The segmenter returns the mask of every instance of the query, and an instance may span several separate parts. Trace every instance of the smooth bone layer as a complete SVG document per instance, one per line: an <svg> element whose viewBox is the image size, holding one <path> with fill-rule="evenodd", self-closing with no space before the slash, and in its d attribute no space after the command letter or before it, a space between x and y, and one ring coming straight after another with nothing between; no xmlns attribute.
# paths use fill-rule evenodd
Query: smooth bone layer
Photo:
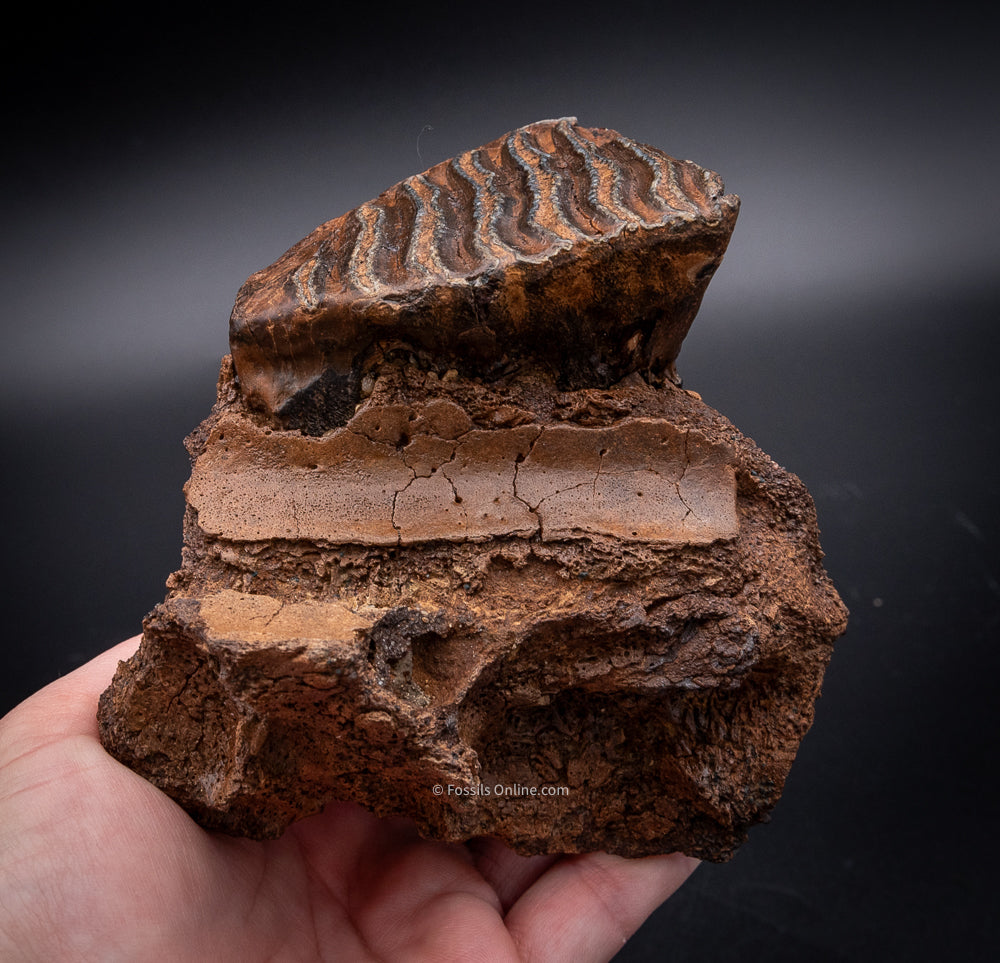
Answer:
<svg viewBox="0 0 1000 963"><path fill-rule="evenodd" d="M563 425L467 431L452 440L420 432L403 445L375 440L348 427L318 439L265 431L246 421L226 417L216 425L205 452L195 463L186 494L203 530L214 536L242 542L282 538L371 545L411 544L436 540L461 541L513 535L551 540L599 535L658 544L705 544L737 534L734 474L730 451L693 430L681 431L667 421L640 418L603 429Z"/></svg>

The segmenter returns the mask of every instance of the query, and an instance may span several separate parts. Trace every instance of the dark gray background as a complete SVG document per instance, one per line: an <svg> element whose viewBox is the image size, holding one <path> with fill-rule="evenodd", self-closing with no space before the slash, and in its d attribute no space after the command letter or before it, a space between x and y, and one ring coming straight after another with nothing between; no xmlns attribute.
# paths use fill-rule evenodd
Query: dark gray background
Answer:
<svg viewBox="0 0 1000 963"><path fill-rule="evenodd" d="M998 140L991 32L968 7L836 6L836 12L619 3L559 8L480 4L323 19L292 7L225 20L141 10L131 22L68 14L6 32L0 390L5 521L0 712L116 641L135 633L179 561L182 485L189 469L181 440L209 410L233 298L241 282L315 227L425 167L531 121L573 114L587 126L607 126L718 171L744 202L732 243L679 360L684 380L807 484L817 501L829 571L853 613L781 804L729 865L703 867L622 951L619 961L992 960L997 947L995 682L1000 663L997 479Z"/></svg>

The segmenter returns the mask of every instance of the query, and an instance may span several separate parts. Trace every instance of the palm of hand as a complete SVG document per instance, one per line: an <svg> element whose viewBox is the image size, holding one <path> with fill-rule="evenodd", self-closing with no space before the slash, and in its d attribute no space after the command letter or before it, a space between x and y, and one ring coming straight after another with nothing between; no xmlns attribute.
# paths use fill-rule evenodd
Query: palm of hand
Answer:
<svg viewBox="0 0 1000 963"><path fill-rule="evenodd" d="M653 910L682 883L697 862L678 855L631 861L605 855L519 857L496 840L479 840L463 845L422 841L408 820L379 820L353 804L335 804L290 828L279 841L259 843L204 832L167 796L108 756L97 739L96 702L118 662L136 648L134 638L42 690L0 721L0 958L50 960L268 960L423 961L608 960Z"/></svg>

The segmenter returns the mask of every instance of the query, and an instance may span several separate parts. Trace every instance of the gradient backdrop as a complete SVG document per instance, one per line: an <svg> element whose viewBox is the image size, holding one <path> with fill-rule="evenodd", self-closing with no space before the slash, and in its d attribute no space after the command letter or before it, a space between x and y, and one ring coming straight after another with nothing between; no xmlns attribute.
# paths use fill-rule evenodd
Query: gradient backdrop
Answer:
<svg viewBox="0 0 1000 963"><path fill-rule="evenodd" d="M4 508L0 712L138 628L179 561L186 455L180 441L209 412L231 304L242 281L311 230L409 175L530 121L573 114L586 126L607 126L720 172L744 203L732 243L679 359L684 380L809 486L817 502L829 570L853 615L835 655L816 717L776 812L729 865L705 865L616 958L620 961L743 961L992 960L997 947L997 681L1000 662L998 427L998 93L990 29L960 2L923 12L917 6L743 7L622 3L567 7L471 4L322 17L292 7L230 19L141 9L121 20L51 14L5 30L0 390Z"/></svg>

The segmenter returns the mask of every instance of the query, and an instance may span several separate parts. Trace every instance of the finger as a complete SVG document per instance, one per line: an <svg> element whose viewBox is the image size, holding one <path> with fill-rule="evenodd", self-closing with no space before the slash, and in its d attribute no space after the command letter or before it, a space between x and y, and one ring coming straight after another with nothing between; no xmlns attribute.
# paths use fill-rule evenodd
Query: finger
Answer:
<svg viewBox="0 0 1000 963"><path fill-rule="evenodd" d="M289 836L296 838L303 855L328 889L344 902L348 896L347 887L359 873L379 864L380 858L411 843L417 835L411 824L403 820L380 819L357 803L332 801L321 812L293 824L287 832Z"/></svg>
<svg viewBox="0 0 1000 963"><path fill-rule="evenodd" d="M678 854L630 860L601 853L561 859L528 890L507 914L506 924L525 961L606 961L611 959L652 912L683 883L698 864L697 860Z"/></svg>
<svg viewBox="0 0 1000 963"><path fill-rule="evenodd" d="M378 818L355 804L333 803L321 813L290 828L312 870L340 905L348 909L350 921L376 958L391 960L510 960L510 943L497 894L476 869L472 855L463 844L431 841L421 837L413 820L401 818Z"/></svg>
<svg viewBox="0 0 1000 963"><path fill-rule="evenodd" d="M494 889L501 902L502 909L505 914L528 888L561 857L557 855L523 856L515 852L498 839L491 837L480 837L469 841L466 845L472 855L475 867Z"/></svg>
<svg viewBox="0 0 1000 963"><path fill-rule="evenodd" d="M16 837L49 839L53 850L63 847L68 866L74 857L84 862L98 850L106 855L125 848L124 841L143 841L134 848L137 853L156 853L163 840L173 840L177 853L182 854L184 844L203 836L179 806L156 788L107 754L98 739L97 713L99 696L110 682L120 659L130 656L140 640L136 636L104 652L81 667L47 685L12 710L0 722L0 805L6 807L0 821L12 826L16 818L20 827Z"/></svg>
<svg viewBox="0 0 1000 963"><path fill-rule="evenodd" d="M0 741L0 766L5 759L18 755L25 747L21 744L26 738L36 745L74 735L97 736L97 704L101 693L109 684L119 662L134 653L141 637L136 636L111 648L72 672L55 680L18 705L0 720L4 736Z"/></svg>
<svg viewBox="0 0 1000 963"><path fill-rule="evenodd" d="M105 651L72 672L56 680L41 691L52 689L59 692L66 699L81 699L89 701L99 696L111 681L119 663L134 654L143 636L137 635Z"/></svg>

